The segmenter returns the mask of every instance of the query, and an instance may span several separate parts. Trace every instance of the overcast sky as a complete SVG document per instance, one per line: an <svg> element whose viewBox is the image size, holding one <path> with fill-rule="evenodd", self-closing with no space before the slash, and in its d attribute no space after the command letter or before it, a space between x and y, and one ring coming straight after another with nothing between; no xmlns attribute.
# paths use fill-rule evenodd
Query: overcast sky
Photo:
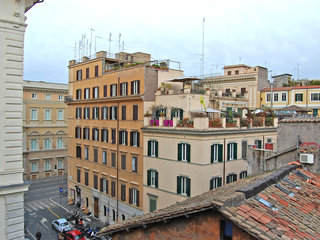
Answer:
<svg viewBox="0 0 320 240"><path fill-rule="evenodd" d="M242 63L252 66L260 65L272 70L272 75L286 73L292 74L295 79L300 78L320 78L320 43L320 1L314 0L208 0L189 1L171 0L152 1L146 0L130 1L126 0L118 1L94 0L47 0L37 5L26 13L28 26L25 35L25 52L24 79L29 80L68 83L68 62L75 58L75 42L78 44L84 33L90 45L90 28L94 29L92 40L91 54L94 52L96 39L96 49L109 51L109 34L112 32L111 53L119 52L119 33L121 33L121 51L124 43L124 51L132 53L140 51L150 53L154 59L168 59L179 61L186 76L192 76L199 75L202 49L203 18L205 17L204 26L204 74L211 74L221 73L223 66Z"/></svg>

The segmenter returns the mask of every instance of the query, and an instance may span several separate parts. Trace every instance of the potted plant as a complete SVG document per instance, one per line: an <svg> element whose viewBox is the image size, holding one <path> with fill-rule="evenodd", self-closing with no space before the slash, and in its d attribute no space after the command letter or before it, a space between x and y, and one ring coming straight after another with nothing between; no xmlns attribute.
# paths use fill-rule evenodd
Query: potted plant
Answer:
<svg viewBox="0 0 320 240"><path fill-rule="evenodd" d="M187 126L189 127L193 127L193 124L194 122L190 120L187 122Z"/></svg>
<svg viewBox="0 0 320 240"><path fill-rule="evenodd" d="M144 117L151 117L152 114L151 114L147 111L148 112L144 114Z"/></svg>
<svg viewBox="0 0 320 240"><path fill-rule="evenodd" d="M159 117L164 117L166 115L162 112L161 111L159 115L161 116Z"/></svg>

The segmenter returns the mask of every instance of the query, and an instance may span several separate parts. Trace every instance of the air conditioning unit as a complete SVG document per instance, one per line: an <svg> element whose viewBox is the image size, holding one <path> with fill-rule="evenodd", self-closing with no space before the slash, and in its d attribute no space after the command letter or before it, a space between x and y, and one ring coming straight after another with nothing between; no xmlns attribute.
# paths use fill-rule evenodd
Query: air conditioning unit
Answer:
<svg viewBox="0 0 320 240"><path fill-rule="evenodd" d="M313 164L314 162L314 155L312 154L300 154L300 162L302 163Z"/></svg>

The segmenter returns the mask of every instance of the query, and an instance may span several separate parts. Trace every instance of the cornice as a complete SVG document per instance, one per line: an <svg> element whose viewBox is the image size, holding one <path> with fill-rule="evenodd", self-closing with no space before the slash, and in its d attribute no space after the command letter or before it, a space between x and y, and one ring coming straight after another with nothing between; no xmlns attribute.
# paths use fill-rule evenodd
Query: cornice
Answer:
<svg viewBox="0 0 320 240"><path fill-rule="evenodd" d="M144 95L138 95L130 96L132 95L128 95L124 96L111 97L103 98L88 99L74 100L74 98L71 102L67 102L67 105L83 104L90 103L101 103L108 102L127 101L140 100L144 101Z"/></svg>
<svg viewBox="0 0 320 240"><path fill-rule="evenodd" d="M56 89L46 88L30 87L24 86L23 89L24 92L29 92L33 91L34 93L34 91L39 92L49 92L60 93L64 93L68 94L68 89Z"/></svg>

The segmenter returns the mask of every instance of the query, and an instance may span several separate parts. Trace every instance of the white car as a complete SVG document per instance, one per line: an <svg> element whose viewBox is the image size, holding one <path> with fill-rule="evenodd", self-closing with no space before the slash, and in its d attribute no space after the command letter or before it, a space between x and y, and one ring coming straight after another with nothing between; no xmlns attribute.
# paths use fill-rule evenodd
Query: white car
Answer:
<svg viewBox="0 0 320 240"><path fill-rule="evenodd" d="M60 218L62 219L55 220L52 222L52 226L56 231L61 232L64 230L65 232L70 231L71 231L71 230L70 226L68 222L65 218Z"/></svg>

